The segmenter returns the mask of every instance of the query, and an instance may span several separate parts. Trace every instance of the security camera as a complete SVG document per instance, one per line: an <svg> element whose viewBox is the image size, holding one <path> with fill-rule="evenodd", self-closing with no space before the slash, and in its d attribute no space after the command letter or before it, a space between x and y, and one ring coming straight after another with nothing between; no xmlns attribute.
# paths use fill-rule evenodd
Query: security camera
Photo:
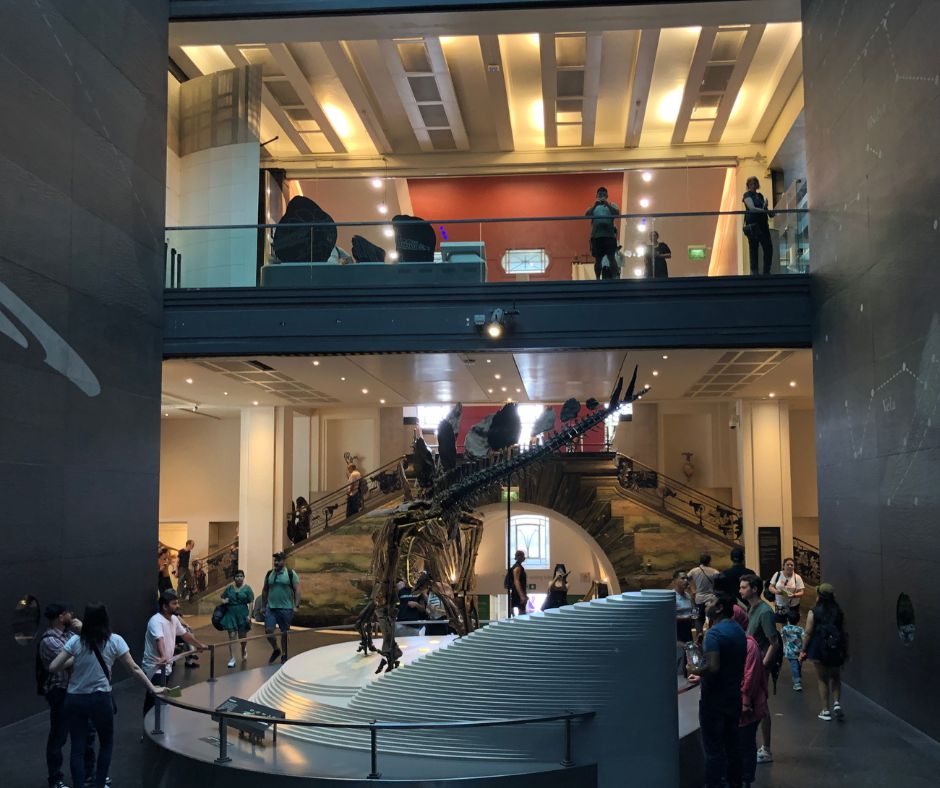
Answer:
<svg viewBox="0 0 940 788"><path fill-rule="evenodd" d="M729 420L729 429L734 430L739 426L739 418L737 415L733 415Z"/></svg>

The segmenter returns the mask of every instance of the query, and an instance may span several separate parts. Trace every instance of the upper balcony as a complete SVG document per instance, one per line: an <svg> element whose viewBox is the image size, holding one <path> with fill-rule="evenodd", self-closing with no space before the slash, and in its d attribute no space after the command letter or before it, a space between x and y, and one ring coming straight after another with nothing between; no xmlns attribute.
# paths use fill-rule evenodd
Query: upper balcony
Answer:
<svg viewBox="0 0 940 788"><path fill-rule="evenodd" d="M379 221L341 221L298 211L313 204L301 199L278 224L167 228L165 352L167 356L245 353L451 351L500 348L808 346L810 342L808 211L784 208L775 214L768 237L772 258L769 275L764 275L763 248L759 252L759 275L749 276L749 242L741 230L744 215L738 211L620 214L605 223L580 215L426 220L398 215Z"/></svg>

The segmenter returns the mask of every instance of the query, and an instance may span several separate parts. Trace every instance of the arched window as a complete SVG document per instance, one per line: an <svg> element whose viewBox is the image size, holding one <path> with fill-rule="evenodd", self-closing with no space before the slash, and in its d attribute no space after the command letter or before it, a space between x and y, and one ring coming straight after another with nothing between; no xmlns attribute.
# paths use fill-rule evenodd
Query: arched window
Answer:
<svg viewBox="0 0 940 788"><path fill-rule="evenodd" d="M531 514L522 514L510 517L510 535L509 544L511 549L507 564L511 564L516 550L523 550L526 556L525 566L531 569L548 569L550 565L549 546L549 518L544 516Z"/></svg>

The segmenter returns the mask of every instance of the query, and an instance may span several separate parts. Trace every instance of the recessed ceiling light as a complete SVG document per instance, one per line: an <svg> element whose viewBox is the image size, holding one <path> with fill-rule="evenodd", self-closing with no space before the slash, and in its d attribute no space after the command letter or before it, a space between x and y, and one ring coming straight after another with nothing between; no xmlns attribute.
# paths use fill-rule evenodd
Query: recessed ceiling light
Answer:
<svg viewBox="0 0 940 788"><path fill-rule="evenodd" d="M492 363L492 360L490 359L486 359L486 363L488 364Z"/></svg>
<svg viewBox="0 0 940 788"><path fill-rule="evenodd" d="M386 402L387 401L383 398L382 398L379 400L380 404L385 404Z"/></svg>
<svg viewBox="0 0 940 788"><path fill-rule="evenodd" d="M521 388L516 388L516 393L521 393Z"/></svg>
<svg viewBox="0 0 940 788"><path fill-rule="evenodd" d="M797 382L795 381L791 381L790 380L789 385L791 388L795 388L797 386Z"/></svg>
<svg viewBox="0 0 940 788"><path fill-rule="evenodd" d="M647 225L645 221L642 221L637 224L637 230L641 232L645 232L647 229Z"/></svg>
<svg viewBox="0 0 940 788"><path fill-rule="evenodd" d="M643 172L641 176L643 181L649 183L647 182L651 182L652 178L653 177L651 172Z"/></svg>
<svg viewBox="0 0 940 788"><path fill-rule="evenodd" d="M491 394L493 393L493 389L488 387L487 392Z"/></svg>
<svg viewBox="0 0 940 788"><path fill-rule="evenodd" d="M636 267L633 271L635 277L642 278L644 275L644 269L640 267Z"/></svg>
<svg viewBox="0 0 940 788"><path fill-rule="evenodd" d="M641 244L642 245L638 245L635 249L637 256L643 256L646 252L646 246Z"/></svg>
<svg viewBox="0 0 940 788"><path fill-rule="evenodd" d="M502 392L506 392L507 391L507 387L504 386L500 388Z"/></svg>
<svg viewBox="0 0 940 788"><path fill-rule="evenodd" d="M394 229L390 226L383 227L383 232L385 236L390 238L394 236Z"/></svg>
<svg viewBox="0 0 940 788"><path fill-rule="evenodd" d="M169 414L165 412L163 414L164 417L168 417Z"/></svg>
<svg viewBox="0 0 940 788"><path fill-rule="evenodd" d="M388 254L390 260L397 261L399 258L399 254L397 250L391 250Z"/></svg>
<svg viewBox="0 0 940 788"><path fill-rule="evenodd" d="M362 394L367 394L369 393L367 388L362 388L364 389L361 389Z"/></svg>
<svg viewBox="0 0 940 788"><path fill-rule="evenodd" d="M339 379L343 382L347 381L346 380L346 377L342 377Z"/></svg>
<svg viewBox="0 0 940 788"><path fill-rule="evenodd" d="M658 370L653 370L652 373L653 376L658 376L659 374Z"/></svg>
<svg viewBox="0 0 940 788"><path fill-rule="evenodd" d="M224 396L228 396L230 394L226 391L224 391L223 394Z"/></svg>
<svg viewBox="0 0 940 788"><path fill-rule="evenodd" d="M769 395L770 398L774 398L775 396L775 392L770 392Z"/></svg>
<svg viewBox="0 0 940 788"><path fill-rule="evenodd" d="M257 406L259 405L259 401L254 401L251 403L255 406Z"/></svg>
<svg viewBox="0 0 940 788"><path fill-rule="evenodd" d="M650 388L650 384L649 383L645 383L643 386L644 389L646 389Z"/></svg>
<svg viewBox="0 0 940 788"><path fill-rule="evenodd" d="M388 207L383 203L381 203L377 205L377 210L380 214L385 215L388 213Z"/></svg>
<svg viewBox="0 0 940 788"><path fill-rule="evenodd" d="M644 197L639 200L639 204L642 208L646 208L649 207L650 203L650 199L646 197Z"/></svg>
<svg viewBox="0 0 940 788"><path fill-rule="evenodd" d="M494 378L498 380L501 379L501 374L499 373L495 373L494 376Z"/></svg>
<svg viewBox="0 0 940 788"><path fill-rule="evenodd" d="M383 185L382 179L376 177L371 180L371 185L376 189L381 189Z"/></svg>
<svg viewBox="0 0 940 788"><path fill-rule="evenodd" d="M312 363L315 366L319 366L320 362L319 360L313 360Z"/></svg>
<svg viewBox="0 0 940 788"><path fill-rule="evenodd" d="M188 384L193 384L193 382L194 382L192 378L186 378L185 381Z"/></svg>
<svg viewBox="0 0 940 788"><path fill-rule="evenodd" d="M663 360L667 360L669 358L668 354L664 354L661 356Z"/></svg>

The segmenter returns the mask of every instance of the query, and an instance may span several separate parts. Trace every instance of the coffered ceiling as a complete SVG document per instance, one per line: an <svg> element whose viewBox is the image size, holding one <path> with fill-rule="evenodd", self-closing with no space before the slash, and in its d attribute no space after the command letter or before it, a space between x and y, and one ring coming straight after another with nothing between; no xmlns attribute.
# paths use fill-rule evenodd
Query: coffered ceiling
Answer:
<svg viewBox="0 0 940 788"><path fill-rule="evenodd" d="M176 417L235 416L242 407L281 405L305 408L391 407L461 401L465 403L560 402L573 396L585 401L588 397L606 398L619 373L630 374L634 365L639 366L638 386L651 386L647 401L757 399L773 397L794 400L804 407L812 398L812 364L810 350L682 350L662 351L601 351L465 354L411 354L216 358L165 361L163 368L163 412Z"/></svg>
<svg viewBox="0 0 940 788"><path fill-rule="evenodd" d="M758 155L802 75L800 9L797 0L756 0L752 2L678 3L530 10L179 22L171 25L170 56L189 77L251 63L261 67L263 76L261 133L270 162L296 176L382 169L401 173L501 166L519 170L551 163L554 168L677 161L687 163L691 157L714 161Z"/></svg>

